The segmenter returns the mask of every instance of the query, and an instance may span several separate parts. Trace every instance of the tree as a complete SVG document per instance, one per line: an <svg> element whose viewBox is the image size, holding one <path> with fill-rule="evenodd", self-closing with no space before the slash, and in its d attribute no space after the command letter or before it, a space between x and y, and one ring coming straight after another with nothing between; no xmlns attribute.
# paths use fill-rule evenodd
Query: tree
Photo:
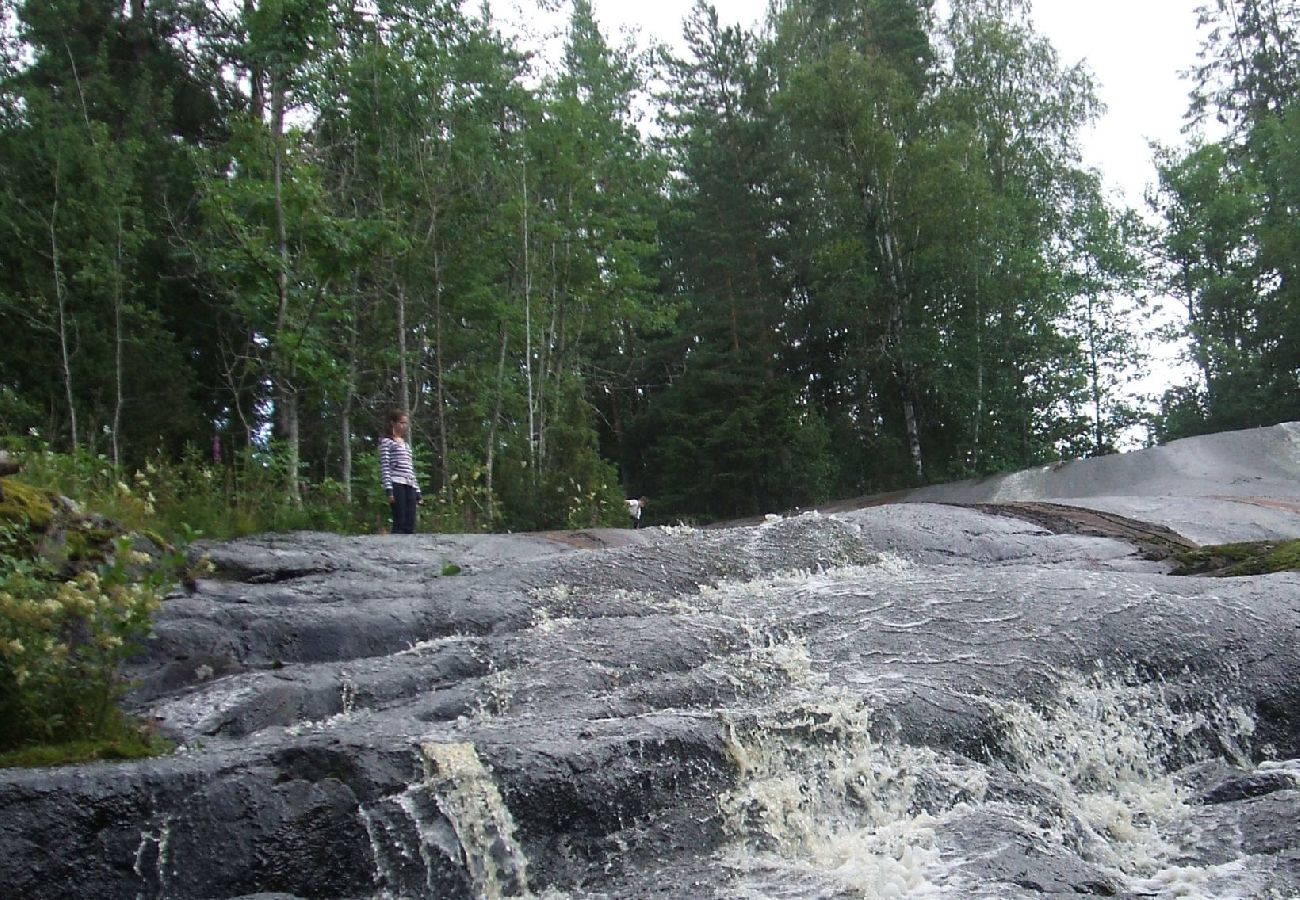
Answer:
<svg viewBox="0 0 1300 900"><path fill-rule="evenodd" d="M598 457L594 414L598 400L587 391L595 373L607 384L625 368L639 332L668 322L671 312L655 304L656 229L664 174L664 164L647 149L634 123L634 100L642 85L637 67L627 53L610 47L597 27L588 0L575 1L560 72L544 85L541 118L528 129L530 203L526 265L524 360L529 446L528 462L534 488L546 494L564 493L570 484L600 483L616 501L619 492L617 475Z"/></svg>
<svg viewBox="0 0 1300 900"><path fill-rule="evenodd" d="M851 418L870 433L880 427L905 441L913 479L922 479L925 468L919 407L921 390L913 328L921 315L915 235L910 223L909 196L917 180L910 158L926 140L926 112L933 84L935 55L929 41L930 4L905 0L815 3L792 0L779 8L775 22L774 53L779 87L774 100L798 163L812 173L808 199L827 206L803 213L804 221L824 230L810 241L819 247L807 270L814 318L822 320L818 343L825 341L846 367L831 375L837 391L852 402Z"/></svg>
<svg viewBox="0 0 1300 900"><path fill-rule="evenodd" d="M138 459L163 441L181 443L194 429L193 395L199 375L191 361L197 351L182 352L173 326L188 316L175 313L193 298L193 285L175 270L168 238L177 225L168 197L186 197L195 169L186 149L175 139L198 139L210 131L218 101L198 80L166 38L186 22L175 9L149 13L137 2L124 16L119 4L24 3L17 11L17 35L30 52L27 63L6 69L3 94L12 99L0 129L5 171L0 216L10 258L0 282L2 301L26 327L12 340L15 352L4 355L14 393L32 399L20 428L39 426L33 408L41 404L50 435L65 434L68 443L96 450L106 444L117 461L129 453ZM41 384L51 371L58 373L58 393Z"/></svg>
<svg viewBox="0 0 1300 900"><path fill-rule="evenodd" d="M1254 255L1250 239L1257 203L1247 175L1231 163L1222 145L1210 144L1193 149L1181 158L1166 150L1158 159L1159 184L1153 200L1165 223L1162 252L1167 290L1182 301L1186 315L1190 351L1201 376L1207 410L1221 427L1243 427L1247 421L1241 417L1260 399L1240 378L1251 355L1250 322L1252 316Z"/></svg>
<svg viewBox="0 0 1300 900"><path fill-rule="evenodd" d="M626 419L629 481L654 484L655 508L668 516L707 517L748 515L817 502L829 488L831 463L826 428L788 364L786 300L790 286L782 271L789 226L783 212L790 181L770 104L771 68L759 59L757 40L737 28L720 28L715 10L700 2L684 26L688 58L667 60L670 88L663 116L666 147L676 175L671 181L671 203L662 230L669 287L681 303L676 330L650 346L638 374L644 408Z"/></svg>
<svg viewBox="0 0 1300 900"><path fill-rule="evenodd" d="M940 100L944 118L961 124L948 132L968 143L949 157L961 176L947 175L943 196L960 197L969 240L946 245L945 269L961 275L950 289L972 353L954 353L958 393L973 401L972 415L953 410L946 419L971 422L960 448L968 473L1025 465L1088 445L1086 420L1076 413L1085 392L1093 395L1106 375L1093 364L1088 341L1096 335L1097 278L1112 282L1123 248L1100 236L1117 237L1097 179L1083 171L1078 149L1080 131L1100 112L1089 74L1081 64L1064 68L1051 44L1033 31L1027 3L955 3L945 34L954 60Z"/></svg>
<svg viewBox="0 0 1300 900"><path fill-rule="evenodd" d="M1296 95L1300 88L1300 9L1263 0L1216 0L1201 7L1198 21L1206 33L1188 117L1193 126L1212 116L1228 127L1226 135L1217 142L1195 141L1182 150L1161 149L1157 158L1161 184L1152 202L1164 221L1162 252L1168 281L1187 309L1186 335L1202 381L1169 394L1162 438L1225 428L1264 425L1300 415L1300 363L1296 289L1300 241L1295 214Z"/></svg>
<svg viewBox="0 0 1300 900"><path fill-rule="evenodd" d="M1065 291L1073 300L1065 329L1081 348L1081 374L1085 389L1082 396L1066 394L1061 399L1072 415L1090 420L1087 431L1070 438L1063 449L1071 457L1117 453L1124 431L1136 425L1140 417L1128 386L1145 370L1146 356L1138 344L1139 330L1135 320L1147 310L1142 283L1147 276L1134 249L1147 230L1132 211L1117 216L1103 200L1094 179L1090 176L1080 192L1087 202L1070 212L1070 239L1063 258Z"/></svg>
<svg viewBox="0 0 1300 900"><path fill-rule="evenodd" d="M305 112L310 106L308 74L334 36L334 7L308 0L246 0L229 36L231 55L247 76L246 117L234 123L224 149L225 165L207 179L202 195L208 243L199 250L211 278L230 294L248 340L232 347L237 367L252 364L271 384L277 436L284 444L285 496L296 505L300 499L300 401L303 390L323 375L315 368L332 369L330 358L320 351L321 310L337 298L330 289L338 275L335 248L339 238L321 196L320 177L303 129L288 124L295 109Z"/></svg>
<svg viewBox="0 0 1300 900"><path fill-rule="evenodd" d="M1258 123L1281 116L1293 101L1300 82L1300 10L1295 4L1270 0L1208 0L1197 9L1198 27L1206 32L1197 64L1191 72L1195 82L1187 117L1193 125L1202 124L1210 115L1228 127L1230 139L1243 140Z"/></svg>

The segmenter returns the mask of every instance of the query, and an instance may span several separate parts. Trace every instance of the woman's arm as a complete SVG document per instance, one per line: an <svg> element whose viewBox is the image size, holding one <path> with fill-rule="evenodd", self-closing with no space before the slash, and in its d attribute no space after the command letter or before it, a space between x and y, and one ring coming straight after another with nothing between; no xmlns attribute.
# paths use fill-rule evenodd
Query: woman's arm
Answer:
<svg viewBox="0 0 1300 900"><path fill-rule="evenodd" d="M395 446L391 438L385 437L379 441L381 482L385 493L390 499L393 494L392 476L393 472L393 453Z"/></svg>

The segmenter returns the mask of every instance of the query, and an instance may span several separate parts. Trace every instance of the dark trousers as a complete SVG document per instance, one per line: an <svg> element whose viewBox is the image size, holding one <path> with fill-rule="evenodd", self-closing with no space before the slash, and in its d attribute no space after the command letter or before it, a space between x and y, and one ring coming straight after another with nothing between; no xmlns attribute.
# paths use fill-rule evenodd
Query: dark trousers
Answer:
<svg viewBox="0 0 1300 900"><path fill-rule="evenodd" d="M416 517L416 492L414 487L406 484L393 484L393 500L391 504L393 523L393 534L410 534L414 533Z"/></svg>

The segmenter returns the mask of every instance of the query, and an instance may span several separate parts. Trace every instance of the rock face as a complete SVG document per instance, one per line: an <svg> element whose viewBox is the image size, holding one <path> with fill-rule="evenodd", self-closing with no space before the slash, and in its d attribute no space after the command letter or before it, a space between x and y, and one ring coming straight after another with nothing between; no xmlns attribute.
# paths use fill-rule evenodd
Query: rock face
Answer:
<svg viewBox="0 0 1300 900"><path fill-rule="evenodd" d="M1297 537L1295 522L1300 510L1300 423L1294 422L1266 428L1217 434L1176 441L1161 447L1137 452L1055 464L1017 473L919 489L908 494L907 499L952 502L994 502L1054 500L1162 524L1199 544Z"/></svg>
<svg viewBox="0 0 1300 900"><path fill-rule="evenodd" d="M4 449L0 449L0 477L15 474L21 470L21 463ZM2 494L2 489L0 489L0 494Z"/></svg>
<svg viewBox="0 0 1300 900"><path fill-rule="evenodd" d="M1229 579L1178 578L1129 541L1081 533L1058 534L1028 520L947 502L1056 501L1127 517L1202 541L1300 535L1300 430L1294 426L1241 434L1228 457L1262 475L1236 485L1157 474L1196 457L1196 442L1181 442L1130 462L1152 475L1115 477L1107 460L1070 464L1068 491L1053 489L1050 471L1022 476L1020 496L974 483L929 490L905 503L800 515L726 530L668 528L519 536L271 536L208 547L216 572L165 604L130 703L182 741L183 753L148 762L0 773L0 881L7 897L634 898L946 896L958 897L1125 896L1286 897L1300 895L1300 574ZM1224 435L1199 444L1214 459ZM1196 535L1179 529L1194 510Z"/></svg>

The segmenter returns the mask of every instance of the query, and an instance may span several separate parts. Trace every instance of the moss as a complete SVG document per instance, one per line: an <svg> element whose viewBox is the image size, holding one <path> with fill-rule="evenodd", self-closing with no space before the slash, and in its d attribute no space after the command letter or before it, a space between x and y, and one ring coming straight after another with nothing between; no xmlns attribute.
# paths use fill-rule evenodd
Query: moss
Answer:
<svg viewBox="0 0 1300 900"><path fill-rule="evenodd" d="M105 561L113 551L116 533L108 529L87 526L69 529L66 535L66 555L70 562L92 562L96 563Z"/></svg>
<svg viewBox="0 0 1300 900"><path fill-rule="evenodd" d="M164 755L171 752L173 745L154 735L147 737L133 735L114 739L73 741L59 744L30 746L0 754L0 768L31 768L69 765L108 760L131 760L149 758Z"/></svg>
<svg viewBox="0 0 1300 900"><path fill-rule="evenodd" d="M175 547L158 532L152 529L146 529L140 532L140 536L152 544L154 548L160 551L170 553L175 552Z"/></svg>
<svg viewBox="0 0 1300 900"><path fill-rule="evenodd" d="M0 524L24 525L34 532L42 532L50 526L54 519L55 506L53 495L48 491L6 477L0 484Z"/></svg>
<svg viewBox="0 0 1300 900"><path fill-rule="evenodd" d="M1190 550L1179 551L1176 556L1179 565L1172 574L1185 575L1241 576L1268 574L1285 571L1300 571L1300 539L1295 540L1248 542L1204 546Z"/></svg>

